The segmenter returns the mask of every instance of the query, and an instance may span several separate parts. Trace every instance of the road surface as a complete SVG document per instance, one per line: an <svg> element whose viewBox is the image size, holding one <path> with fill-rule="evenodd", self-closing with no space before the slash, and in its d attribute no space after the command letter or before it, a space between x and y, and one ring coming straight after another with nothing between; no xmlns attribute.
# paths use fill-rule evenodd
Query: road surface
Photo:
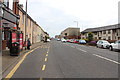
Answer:
<svg viewBox="0 0 120 80"><path fill-rule="evenodd" d="M38 47L30 52L24 57L22 61L15 66L6 74L6 78L118 78L118 64L120 64L118 61L118 52L110 51L106 49L102 49L94 47L87 46L75 44L69 43L61 43L63 42L53 40L53 41L50 42Z"/></svg>

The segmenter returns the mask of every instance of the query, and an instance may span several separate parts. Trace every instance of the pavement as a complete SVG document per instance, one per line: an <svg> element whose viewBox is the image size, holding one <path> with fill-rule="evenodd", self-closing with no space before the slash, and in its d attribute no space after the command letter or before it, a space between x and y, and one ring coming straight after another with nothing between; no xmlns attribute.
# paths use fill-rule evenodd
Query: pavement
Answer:
<svg viewBox="0 0 120 80"><path fill-rule="evenodd" d="M5 50L3 51L2 52L2 73L3 73L13 64L21 57L27 52L30 50L23 50L20 52L20 56L10 56L9 50ZM43 44L42 42L37 42L39 43L32 44L31 49L32 49Z"/></svg>
<svg viewBox="0 0 120 80"><path fill-rule="evenodd" d="M117 80L119 74L118 69L118 65L120 64L118 61L118 56L119 52L110 51L106 49L102 49L88 46L81 45L69 43L63 43L58 41L54 41L54 40L48 43L45 43L41 46L29 52L26 56L22 58L22 61L18 62L12 69L4 74L3 78L12 78L16 79L21 78L25 78L29 80L30 78L33 79L33 78L37 80L43 80L40 78L65 78L62 80L69 78L78 78L78 80L99 80L98 78L102 78L100 80ZM85 79L82 79L83 78Z"/></svg>

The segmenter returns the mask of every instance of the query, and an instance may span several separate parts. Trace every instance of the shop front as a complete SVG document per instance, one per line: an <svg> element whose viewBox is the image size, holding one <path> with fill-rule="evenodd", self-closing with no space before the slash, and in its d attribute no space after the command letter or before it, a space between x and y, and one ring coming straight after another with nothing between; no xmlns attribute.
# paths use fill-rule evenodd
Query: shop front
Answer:
<svg viewBox="0 0 120 80"><path fill-rule="evenodd" d="M2 27L2 50L10 50L11 47L13 42L18 42L19 40L19 36L20 32L18 26L19 20L19 16L15 14L10 10L4 6L4 4L2 4L3 6L2 7L3 12L2 21L2 25L1 23Z"/></svg>

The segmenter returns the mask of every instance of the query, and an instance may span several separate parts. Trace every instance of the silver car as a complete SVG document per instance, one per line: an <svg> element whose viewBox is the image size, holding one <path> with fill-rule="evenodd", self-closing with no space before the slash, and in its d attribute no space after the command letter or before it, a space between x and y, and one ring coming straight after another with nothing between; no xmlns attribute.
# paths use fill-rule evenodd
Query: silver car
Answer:
<svg viewBox="0 0 120 80"><path fill-rule="evenodd" d="M110 44L108 41L104 40L99 40L97 43L97 47L104 48L109 48Z"/></svg>
<svg viewBox="0 0 120 80"><path fill-rule="evenodd" d="M109 48L111 51L114 50L120 50L120 40L116 41L115 43L111 43Z"/></svg>

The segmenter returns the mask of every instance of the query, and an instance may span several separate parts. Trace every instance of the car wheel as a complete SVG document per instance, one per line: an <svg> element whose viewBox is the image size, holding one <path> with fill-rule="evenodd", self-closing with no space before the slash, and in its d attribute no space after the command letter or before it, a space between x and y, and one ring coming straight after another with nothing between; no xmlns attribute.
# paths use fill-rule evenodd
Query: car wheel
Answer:
<svg viewBox="0 0 120 80"><path fill-rule="evenodd" d="M112 46L111 45L109 48L112 52L113 50Z"/></svg>
<svg viewBox="0 0 120 80"><path fill-rule="evenodd" d="M101 47L102 48L104 48L103 44Z"/></svg>
<svg viewBox="0 0 120 80"><path fill-rule="evenodd" d="M96 47L98 48L98 44Z"/></svg>

